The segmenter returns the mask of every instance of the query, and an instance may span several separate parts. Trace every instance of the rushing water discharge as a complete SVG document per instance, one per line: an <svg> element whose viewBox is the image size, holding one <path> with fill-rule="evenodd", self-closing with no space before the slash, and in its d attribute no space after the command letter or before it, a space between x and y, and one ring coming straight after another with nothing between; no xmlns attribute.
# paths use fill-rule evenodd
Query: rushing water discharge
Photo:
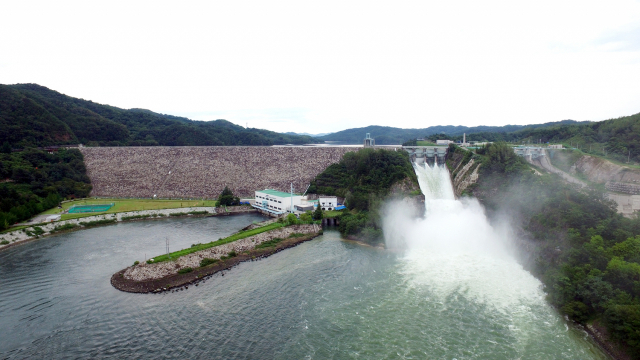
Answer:
<svg viewBox="0 0 640 360"><path fill-rule="evenodd" d="M455 201L446 168L416 168L426 198L427 217L412 221L397 204L388 211L385 228L389 251L342 240L336 230L328 230L318 238L259 261L248 262L185 291L161 294L131 294L118 291L109 284L110 275L136 261L164 252L166 235L171 238L171 249L187 248L193 243L215 240L263 218L257 215L211 218L166 219L118 224L49 237L0 252L0 358L128 358L361 359L606 359L581 331L569 326L545 301L539 282L515 262L508 249L508 237L490 227L478 202Z"/></svg>

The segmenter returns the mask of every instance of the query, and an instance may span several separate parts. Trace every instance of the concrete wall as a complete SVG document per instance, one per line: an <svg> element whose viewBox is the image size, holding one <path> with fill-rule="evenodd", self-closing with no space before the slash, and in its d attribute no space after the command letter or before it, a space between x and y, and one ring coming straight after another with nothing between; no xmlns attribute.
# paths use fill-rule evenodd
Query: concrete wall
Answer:
<svg viewBox="0 0 640 360"><path fill-rule="evenodd" d="M253 197L254 191L269 188L288 192L292 181L296 192L304 192L312 179L330 165L339 161L346 152L359 150L359 147L85 147L80 149L84 155L86 167L93 186L92 196L109 197L139 197L150 198L155 195L160 198L216 198L226 185L239 197Z"/></svg>

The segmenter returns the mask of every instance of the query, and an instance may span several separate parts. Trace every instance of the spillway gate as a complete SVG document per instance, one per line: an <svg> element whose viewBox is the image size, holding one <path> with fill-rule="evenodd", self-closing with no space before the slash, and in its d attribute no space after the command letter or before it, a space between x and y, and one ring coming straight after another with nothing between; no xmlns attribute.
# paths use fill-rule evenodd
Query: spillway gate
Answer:
<svg viewBox="0 0 640 360"><path fill-rule="evenodd" d="M412 162L419 164L423 164L427 163L429 166L433 166L436 162L437 158L437 164L443 165L445 162L445 158L448 151L448 146L403 146L403 149L408 152Z"/></svg>

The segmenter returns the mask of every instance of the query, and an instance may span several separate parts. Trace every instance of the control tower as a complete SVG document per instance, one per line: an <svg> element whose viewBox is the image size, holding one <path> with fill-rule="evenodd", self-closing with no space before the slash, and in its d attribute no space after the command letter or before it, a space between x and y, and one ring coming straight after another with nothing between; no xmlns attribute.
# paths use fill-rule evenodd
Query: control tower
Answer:
<svg viewBox="0 0 640 360"><path fill-rule="evenodd" d="M364 146L365 148L370 147L374 147L375 145L375 141L374 139L370 137L370 133L366 133L366 136L364 140Z"/></svg>

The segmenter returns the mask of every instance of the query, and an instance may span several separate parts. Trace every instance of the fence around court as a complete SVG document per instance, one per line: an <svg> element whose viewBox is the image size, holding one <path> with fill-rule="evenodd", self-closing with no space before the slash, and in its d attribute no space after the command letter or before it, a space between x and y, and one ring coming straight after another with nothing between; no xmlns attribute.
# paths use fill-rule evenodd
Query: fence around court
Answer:
<svg viewBox="0 0 640 360"><path fill-rule="evenodd" d="M104 204L82 205L75 205L69 208L68 213L80 213L99 212L103 212L108 211L113 205L114 207L114 203L109 203L111 204Z"/></svg>

